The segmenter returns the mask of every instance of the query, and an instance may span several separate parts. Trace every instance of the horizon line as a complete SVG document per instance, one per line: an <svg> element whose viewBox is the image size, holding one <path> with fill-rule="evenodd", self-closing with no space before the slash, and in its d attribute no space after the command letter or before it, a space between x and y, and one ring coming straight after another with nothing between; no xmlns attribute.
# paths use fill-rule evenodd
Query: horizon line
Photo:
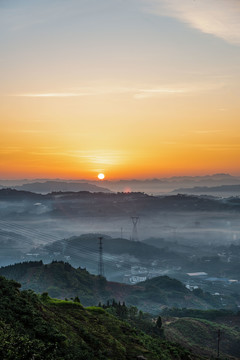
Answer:
<svg viewBox="0 0 240 360"><path fill-rule="evenodd" d="M99 183L108 182L131 181L146 181L161 180L165 179L182 178L200 178L209 177L224 176L231 177L235 178L240 177L240 174L236 174L232 175L231 173L213 173L211 174L207 173L203 175L202 174L190 175L189 174L183 175L161 176L163 177L150 177L144 178L140 177L122 178L113 178L100 180L96 178L92 179L88 178L71 178L49 177L38 177L30 178L26 177L22 178L0 178L0 181L68 181L95 182Z"/></svg>

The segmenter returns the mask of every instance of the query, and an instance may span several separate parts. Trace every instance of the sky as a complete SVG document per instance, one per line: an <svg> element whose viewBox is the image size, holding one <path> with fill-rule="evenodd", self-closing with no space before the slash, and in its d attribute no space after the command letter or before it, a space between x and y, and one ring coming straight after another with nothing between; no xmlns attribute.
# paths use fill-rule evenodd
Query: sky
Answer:
<svg viewBox="0 0 240 360"><path fill-rule="evenodd" d="M95 179L99 172L104 173L107 179L150 178L178 175L200 175L218 173L229 173L240 176L239 160L240 153L240 0L39 0L0 0L0 122L1 130L0 153L0 179L15 178L36 178Z"/></svg>

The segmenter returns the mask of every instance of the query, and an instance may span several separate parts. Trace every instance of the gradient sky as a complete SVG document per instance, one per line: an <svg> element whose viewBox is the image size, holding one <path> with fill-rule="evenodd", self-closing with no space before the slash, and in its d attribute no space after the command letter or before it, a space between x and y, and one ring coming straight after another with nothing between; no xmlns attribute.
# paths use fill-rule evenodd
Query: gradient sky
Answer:
<svg viewBox="0 0 240 360"><path fill-rule="evenodd" d="M1 131L0 154L0 178L46 177L77 178L95 179L98 172L104 172L107 179L132 178L146 178L177 175L190 175L223 172L240 175L239 161L240 157L240 0L28 0L0 0L0 73L0 113Z"/></svg>

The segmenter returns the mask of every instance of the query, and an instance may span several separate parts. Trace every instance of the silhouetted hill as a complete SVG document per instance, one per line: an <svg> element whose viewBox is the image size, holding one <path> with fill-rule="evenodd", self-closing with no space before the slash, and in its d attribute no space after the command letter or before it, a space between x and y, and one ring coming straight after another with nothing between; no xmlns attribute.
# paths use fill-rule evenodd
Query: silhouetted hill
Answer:
<svg viewBox="0 0 240 360"><path fill-rule="evenodd" d="M29 201L27 200L36 201L40 201L44 199L44 196L39 194L36 194L32 192L26 191L20 191L13 189L9 188L5 188L0 190L0 200L3 201L11 202L14 201Z"/></svg>
<svg viewBox="0 0 240 360"><path fill-rule="evenodd" d="M189 188L180 188L173 191L173 193L195 194L211 194L219 196L221 196L240 195L240 185L223 185L219 186L211 187L204 186L200 186Z"/></svg>
<svg viewBox="0 0 240 360"><path fill-rule="evenodd" d="M68 261L75 267L80 265L88 268L91 272L95 273L99 255L98 252L99 244L98 246L99 237L103 237L104 259L105 273L108 279L122 281L123 275L127 272L131 273L132 266L138 265L149 267L153 261L168 261L168 265L176 266L187 260L184 256L173 251L153 246L142 242L112 237L96 233L90 233L72 237L68 239L64 239L53 242L47 245L36 248L33 251L38 253L40 257L46 261L50 259L56 259L60 260L69 259Z"/></svg>
<svg viewBox="0 0 240 360"><path fill-rule="evenodd" d="M105 180L101 181L101 186L105 187L110 190L116 192L123 192L127 191L138 192L144 192L149 194L153 194L157 195L170 192L177 188L181 188L198 186L209 186L234 185L240 183L240 178L229 174L212 174L214 175L196 176L178 176L163 178L143 179L136 179L113 181ZM48 182L48 181L52 182L79 183L77 184L86 183L93 184L99 187L99 181L93 181L80 179L78 180L49 179L29 179L9 180L5 180L1 179L0 182L3 186L11 187L20 186L25 184L38 183Z"/></svg>
<svg viewBox="0 0 240 360"><path fill-rule="evenodd" d="M205 196L183 195L155 196L151 196L141 193L119 193L115 194L95 193L91 193L86 191L74 192L55 192L43 195L30 192L7 189L0 189L0 200L8 202L9 205L15 201L13 211L16 206L16 202L19 202L22 208L21 213L24 217L25 205L24 201L33 204L38 202L46 206L46 211L50 217L66 217L66 213L69 218L75 218L80 216L117 217L121 216L130 217L137 213L140 216L152 216L164 211L175 212L190 211L188 212L205 211L240 211L240 199L218 199ZM26 212L33 211L27 208Z"/></svg>
<svg viewBox="0 0 240 360"><path fill-rule="evenodd" d="M138 191L156 195L168 193L179 187L208 186L217 186L235 184L240 184L240 178L229 174L212 174L214 175L196 176L177 176L165 178L161 178L145 179L146 180L138 179L124 180L116 181L112 181L104 180L103 185L113 191L129 191L138 192ZM94 182L95 184L98 182Z"/></svg>
<svg viewBox="0 0 240 360"><path fill-rule="evenodd" d="M107 235L92 233L87 234L83 234L79 236L75 236L70 238L57 241L45 246L44 249L51 253L58 252L63 252L64 248L64 254L72 256L71 258L77 257L78 253L80 256L84 251L93 253L98 254L98 238L103 236L104 248L104 253L114 255L129 254L127 255L133 256L142 260L143 261L150 258L155 259L163 256L162 250L155 247L154 246L137 241L133 241L122 238L113 238Z"/></svg>
<svg viewBox="0 0 240 360"><path fill-rule="evenodd" d="M66 182L60 181L48 181L44 182L37 182L25 184L13 187L17 190L21 190L33 192L38 193L45 193L45 194L53 192L77 192L81 191L96 192L101 192L108 193L112 192L109 189L95 185L87 183L82 182L80 183Z"/></svg>
<svg viewBox="0 0 240 360"><path fill-rule="evenodd" d="M77 298L73 301L64 301L52 299L45 293L38 297L33 291L20 291L20 284L0 277L0 357L5 360L20 359L61 360L107 360L111 359L118 360L131 360L143 356L150 360L162 359L167 360L175 359L184 360L200 358L190 353L179 345L168 342L158 337L152 337L135 328L111 315L101 308L96 307L84 308Z"/></svg>

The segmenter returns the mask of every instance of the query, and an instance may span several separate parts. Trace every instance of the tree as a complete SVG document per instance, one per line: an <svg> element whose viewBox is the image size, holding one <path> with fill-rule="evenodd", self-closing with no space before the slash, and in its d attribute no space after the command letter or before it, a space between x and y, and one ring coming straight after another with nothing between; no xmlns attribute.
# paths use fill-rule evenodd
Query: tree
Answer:
<svg viewBox="0 0 240 360"><path fill-rule="evenodd" d="M158 316L156 323L156 327L160 329L162 328L162 321L161 316Z"/></svg>

